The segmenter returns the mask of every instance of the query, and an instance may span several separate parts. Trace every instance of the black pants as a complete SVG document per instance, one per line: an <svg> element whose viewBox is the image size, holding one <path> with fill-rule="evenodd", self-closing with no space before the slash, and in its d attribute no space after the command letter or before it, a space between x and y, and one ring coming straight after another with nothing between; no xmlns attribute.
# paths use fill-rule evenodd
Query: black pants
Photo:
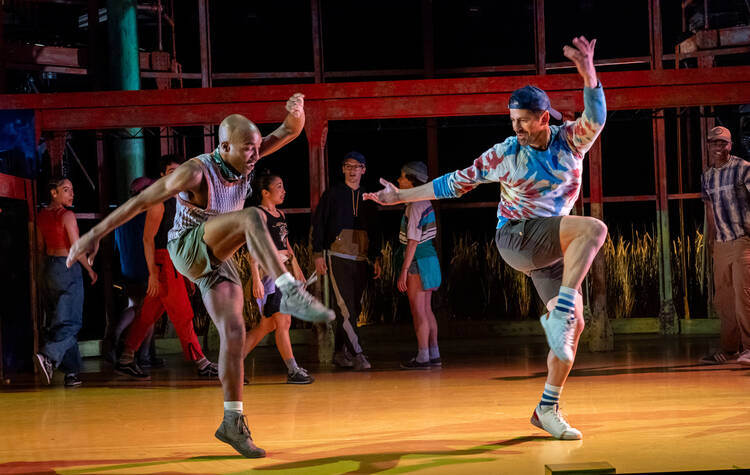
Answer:
<svg viewBox="0 0 750 475"><path fill-rule="evenodd" d="M334 308L338 322L335 338L335 351L341 351L346 347L351 355L356 355L363 352L359 339L357 328L357 321L362 309L362 299L366 287L368 275L368 265L366 261L357 261L328 255L328 264L331 280L331 286L335 303Z"/></svg>

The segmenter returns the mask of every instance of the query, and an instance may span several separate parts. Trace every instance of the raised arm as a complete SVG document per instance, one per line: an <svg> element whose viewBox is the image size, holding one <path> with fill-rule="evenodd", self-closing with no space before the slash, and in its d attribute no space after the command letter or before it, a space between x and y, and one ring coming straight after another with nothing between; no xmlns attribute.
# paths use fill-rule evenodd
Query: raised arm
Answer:
<svg viewBox="0 0 750 475"><path fill-rule="evenodd" d="M269 135L263 138L260 148L260 157L266 156L276 151L294 139L302 132L305 123L304 102L304 95L300 93L296 93L288 99L286 104L287 116L281 125Z"/></svg>
<svg viewBox="0 0 750 475"><path fill-rule="evenodd" d="M181 165L172 173L161 178L137 195L127 201L115 210L72 245L66 263L69 268L79 257L86 257L89 264L93 264L94 258L98 249L99 241L112 230L128 221L138 214L157 204L162 202L182 191L191 191L196 190L200 187L203 176L202 170L198 164L190 160Z"/></svg>
<svg viewBox="0 0 750 475"><path fill-rule="evenodd" d="M573 47L567 45L563 48L565 56L573 62L584 81L584 112L575 122L567 122L561 129L570 148L582 156L589 150L602 129L606 120L606 103L602 88L597 78L593 60L596 39L589 42L584 36L573 39Z"/></svg>

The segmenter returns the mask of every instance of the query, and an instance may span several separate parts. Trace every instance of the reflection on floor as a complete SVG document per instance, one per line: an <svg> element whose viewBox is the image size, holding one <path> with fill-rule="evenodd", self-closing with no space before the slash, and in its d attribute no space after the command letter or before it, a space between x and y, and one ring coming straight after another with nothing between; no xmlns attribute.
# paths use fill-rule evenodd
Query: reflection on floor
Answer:
<svg viewBox="0 0 750 475"><path fill-rule="evenodd" d="M295 348L298 358L318 379L310 386L287 385L283 368L275 348L260 348L245 364L250 381L244 395L245 409L255 441L269 452L266 459L246 460L212 437L222 415L220 384L195 378L193 369L176 356L168 358L168 369L154 370L152 383L133 383L112 378L109 364L87 359L82 388L65 390L59 381L52 387L41 387L22 379L2 388L0 404L0 473L236 473L251 470L272 473L480 473L543 474L545 464L608 461L618 473L750 467L750 371L737 365L709 367L695 365L714 341L698 338L617 337L616 352L601 354L581 353L562 397L562 407L572 424L584 433L583 441L556 441L529 424L529 417L543 390L546 352L542 339L453 340L442 343L444 369L425 371L398 371L398 360L409 356L410 348L389 348L385 344L370 353L375 370L364 373L337 371L304 364L311 351L306 347Z"/></svg>

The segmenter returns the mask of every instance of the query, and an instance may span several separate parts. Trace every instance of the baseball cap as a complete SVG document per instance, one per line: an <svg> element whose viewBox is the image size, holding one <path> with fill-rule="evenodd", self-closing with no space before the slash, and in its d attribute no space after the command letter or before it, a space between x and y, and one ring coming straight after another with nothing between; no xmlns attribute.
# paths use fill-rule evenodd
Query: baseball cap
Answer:
<svg viewBox="0 0 750 475"><path fill-rule="evenodd" d="M342 162L347 160L348 159L353 159L357 161L363 165L366 165L366 160L364 156L360 153L355 151L351 151L346 154L343 159Z"/></svg>
<svg viewBox="0 0 750 475"><path fill-rule="evenodd" d="M721 126L716 126L709 131L707 139L710 141L717 140L723 141L731 143L732 142L731 135L730 131L726 128Z"/></svg>
<svg viewBox="0 0 750 475"><path fill-rule="evenodd" d="M528 85L513 91L508 104L509 109L526 109L534 111L549 111L551 116L558 120L562 119L562 114L551 107L549 98L544 91L534 86Z"/></svg>

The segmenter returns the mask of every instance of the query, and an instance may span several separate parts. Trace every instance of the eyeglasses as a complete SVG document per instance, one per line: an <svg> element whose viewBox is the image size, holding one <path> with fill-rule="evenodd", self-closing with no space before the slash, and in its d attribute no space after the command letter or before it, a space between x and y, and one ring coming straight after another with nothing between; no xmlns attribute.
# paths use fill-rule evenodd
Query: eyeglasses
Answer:
<svg viewBox="0 0 750 475"><path fill-rule="evenodd" d="M346 170L353 170L360 169L364 168L364 165L360 164L355 165L351 164L346 164L342 167Z"/></svg>

